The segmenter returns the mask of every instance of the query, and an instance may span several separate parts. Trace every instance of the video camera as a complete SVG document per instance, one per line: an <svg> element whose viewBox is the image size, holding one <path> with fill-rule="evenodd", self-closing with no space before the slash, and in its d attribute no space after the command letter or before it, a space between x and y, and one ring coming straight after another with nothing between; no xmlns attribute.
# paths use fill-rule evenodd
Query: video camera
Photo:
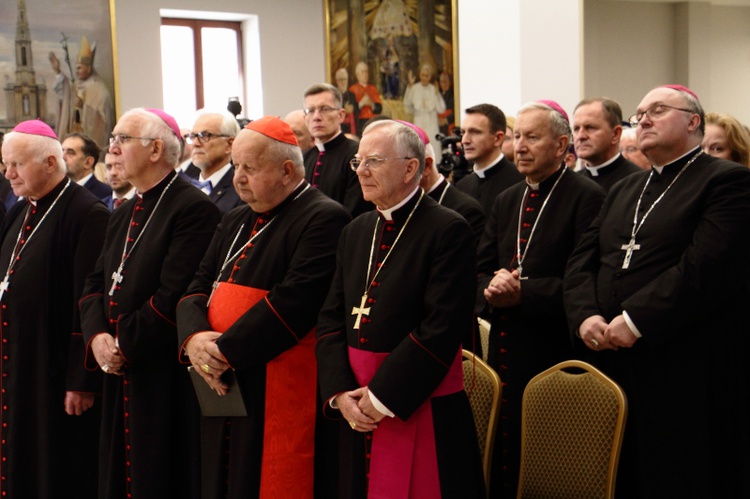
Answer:
<svg viewBox="0 0 750 499"><path fill-rule="evenodd" d="M472 171L471 166L465 157L461 141L462 131L460 128L455 128L452 135L448 136L441 134L436 134L436 139L440 141L441 147L442 158L440 162L437 166L439 172L447 177L453 172L452 183L456 182Z"/></svg>

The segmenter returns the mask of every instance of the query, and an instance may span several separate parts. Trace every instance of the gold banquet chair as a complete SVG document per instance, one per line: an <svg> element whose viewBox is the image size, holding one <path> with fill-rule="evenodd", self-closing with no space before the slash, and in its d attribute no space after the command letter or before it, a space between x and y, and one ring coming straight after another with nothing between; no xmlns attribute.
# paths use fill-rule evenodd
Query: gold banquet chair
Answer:
<svg viewBox="0 0 750 499"><path fill-rule="evenodd" d="M488 358L489 344L489 339L491 324L486 320L478 317L478 327L480 336L480 340L482 349L482 358L486 363Z"/></svg>
<svg viewBox="0 0 750 499"><path fill-rule="evenodd" d="M571 360L556 365L532 378L524 391L522 409L522 445L517 499L574 499L613 498L617 468L627 414L627 400L623 390L600 371L587 363ZM571 369L585 372L571 373L564 370Z"/></svg>
<svg viewBox="0 0 750 499"><path fill-rule="evenodd" d="M476 429L487 490L489 491L489 484L492 454L499 413L499 408L502 388L499 376L489 365L470 351L463 349L462 353L463 357L462 364L465 388L470 402Z"/></svg>

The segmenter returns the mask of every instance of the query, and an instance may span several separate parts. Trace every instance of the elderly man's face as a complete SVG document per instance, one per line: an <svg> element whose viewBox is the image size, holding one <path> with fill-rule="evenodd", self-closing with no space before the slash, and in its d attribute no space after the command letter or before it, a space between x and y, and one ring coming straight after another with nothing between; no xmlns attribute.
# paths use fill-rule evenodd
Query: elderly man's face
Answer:
<svg viewBox="0 0 750 499"><path fill-rule="evenodd" d="M15 195L33 199L38 199L47 194L46 190L50 177L58 167L44 162L39 162L35 151L30 147L29 142L22 136L18 136L4 142L2 146L2 153L3 161L7 168L5 176L9 181Z"/></svg>
<svg viewBox="0 0 750 499"><path fill-rule="evenodd" d="M380 209L389 209L403 200L407 186L413 179L418 166L418 159L403 159L404 154L399 154L396 149L394 140L388 137L382 127L371 131L362 137L358 150L357 157L363 160L356 171L362 190L364 199L373 203ZM366 168L365 164L369 158L375 160L369 162L372 166Z"/></svg>
<svg viewBox="0 0 750 499"><path fill-rule="evenodd" d="M86 64L78 62L76 66L76 78L81 81L87 79L91 76L92 72L92 67Z"/></svg>
<svg viewBox="0 0 750 499"><path fill-rule="evenodd" d="M549 111L536 109L531 109L518 115L514 132L514 143L516 164L518 171L532 183L538 183L547 178L559 168L562 163L562 159L567 151L568 140L566 136L557 136L551 131L550 124Z"/></svg>
<svg viewBox="0 0 750 499"><path fill-rule="evenodd" d="M639 148L637 142L635 135L629 133L623 135L620 141L620 151L624 158L632 162L641 168L647 171L651 166L650 161L645 157Z"/></svg>
<svg viewBox="0 0 750 499"><path fill-rule="evenodd" d="M143 180L147 177L152 165L150 155L153 150L153 141L147 141L145 145L141 139L128 139L121 143L110 145L109 152L115 156L115 161L121 168L121 177L138 188ZM131 137L140 137L146 120L139 116L126 116L118 121L113 130L112 135L123 135Z"/></svg>
<svg viewBox="0 0 750 499"><path fill-rule="evenodd" d="M653 109L656 105L663 104L669 107L664 114L657 119L653 119L647 115L643 117L638 126L637 131L638 144L642 152L648 156L650 151L660 151L666 153L683 154L690 134L698 126L697 115L692 113L673 108L687 108L687 103L677 90L666 88L656 88L647 94L639 105L636 112L642 112Z"/></svg>
<svg viewBox="0 0 750 499"><path fill-rule="evenodd" d="M618 142L622 127L612 127L605 118L603 107L599 101L594 103L582 105L577 108L573 116L573 135L575 151L578 156L591 166L597 166L609 160L609 152Z"/></svg>
<svg viewBox="0 0 750 499"><path fill-rule="evenodd" d="M284 168L280 165L270 161L266 152L269 139L257 132L244 129L236 138L232 153L232 157L235 168L233 182L239 197L257 213L262 213L270 210L275 207L285 199L286 193L283 185L286 180Z"/></svg>
<svg viewBox="0 0 750 499"><path fill-rule="evenodd" d="M215 114L204 114L197 119L192 129L192 133L198 134L207 132L212 135L211 140L206 142L196 137L192 147L192 163L204 172L213 173L213 170L217 169L225 165L230 161L233 137L219 137L221 130L222 119L221 115Z"/></svg>
<svg viewBox="0 0 750 499"><path fill-rule="evenodd" d="M308 95L304 100L304 106L309 112L306 116L306 123L309 131L312 137L324 143L330 140L339 132L345 113L336 102L332 94L328 90L320 93L312 95Z"/></svg>

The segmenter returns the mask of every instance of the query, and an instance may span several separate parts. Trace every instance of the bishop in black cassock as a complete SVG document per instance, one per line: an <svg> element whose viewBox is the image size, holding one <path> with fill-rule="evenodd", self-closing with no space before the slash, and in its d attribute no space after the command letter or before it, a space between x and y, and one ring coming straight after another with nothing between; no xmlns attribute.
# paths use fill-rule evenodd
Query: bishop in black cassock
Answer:
<svg viewBox="0 0 750 499"><path fill-rule="evenodd" d="M175 354L177 343L175 309L197 269L220 217L218 209L206 196L172 170L180 149L180 133L174 119L159 110L134 109L124 114L114 129L110 152L116 155L123 169L123 177L138 189L138 194L113 212L102 251L93 273L89 275L80 304L84 336L88 349L87 366L105 371L103 416L101 431L99 497L200 497L197 403L187 373ZM124 137L141 137L147 122L157 138L142 140Z"/></svg>
<svg viewBox="0 0 750 499"><path fill-rule="evenodd" d="M508 189L497 197L478 250L479 288L491 313L491 328L489 344L488 362L498 373L503 383L500 420L493 457L492 492L499 497L515 497L519 468L522 395L526 385L532 377L557 363L574 357L573 346L568 334L562 299L562 281L568 256L572 251L578 239L596 215L605 197L603 190L590 181L568 169L562 162L567 146L566 122L560 119L556 111L542 103L530 103L521 108L516 123L516 164L527 180ZM495 291L497 280L507 276L507 285L515 288L508 299ZM554 119L562 129L553 128Z"/></svg>
<svg viewBox="0 0 750 499"><path fill-rule="evenodd" d="M62 150L51 129L40 121L23 122L4 138L3 156L14 191L27 199L11 208L2 231L0 266L4 278L0 286L0 314L2 318L1 405L2 438L0 442L0 493L4 497L69 497L96 498L96 452L100 406L101 374L88 372L83 365L84 350L77 306L85 278L92 268L102 244L108 217L107 208L89 191L66 178ZM46 154L43 162L38 157Z"/></svg>
<svg viewBox="0 0 750 499"><path fill-rule="evenodd" d="M461 341L471 332L475 271L474 242L470 227L460 215L437 204L417 186L424 148L415 132L403 125L388 120L370 124L363 137L358 155L367 159L357 169L366 199L374 201L380 210L359 216L344 229L338 249L336 272L319 319L317 351L320 384L325 414L340 419L341 456L340 460L341 498L377 497L484 497L483 480L471 410L463 386L461 367ZM406 146L398 150L384 128L396 127ZM371 159L391 158L374 166Z"/></svg>
<svg viewBox="0 0 750 499"><path fill-rule="evenodd" d="M750 171L736 164L707 156L700 151L703 112L694 94L683 87L669 86L651 90L639 105L637 117L639 145L655 166L652 170L627 177L611 190L605 205L571 257L565 277L565 303L571 329L590 350L597 365L625 389L629 411L617 480L618 496L631 498L652 497L747 497L750 493L750 373L747 367L750 289L748 277L750 245Z"/></svg>
<svg viewBox="0 0 750 499"><path fill-rule="evenodd" d="M249 414L245 417L208 417L202 419L202 498L292 497L297 499L312 498L315 486L316 497L335 497L335 490L325 490L323 485L332 481L320 467L314 476L314 442L318 410L313 328L335 268L335 253L340 231L352 219L344 208L305 182L302 156L291 128L279 119L268 117L253 121L238 136L233 148L238 191L248 204L232 211L224 218L187 293L177 308L179 340L195 369L220 374L219 370L204 366L220 366L233 368ZM280 173L278 183L258 184L249 173L256 168ZM216 359L201 350L200 342L214 343ZM278 158L280 153L287 160L258 162L256 158ZM257 299L238 304L248 294ZM335 439L322 444L336 446Z"/></svg>

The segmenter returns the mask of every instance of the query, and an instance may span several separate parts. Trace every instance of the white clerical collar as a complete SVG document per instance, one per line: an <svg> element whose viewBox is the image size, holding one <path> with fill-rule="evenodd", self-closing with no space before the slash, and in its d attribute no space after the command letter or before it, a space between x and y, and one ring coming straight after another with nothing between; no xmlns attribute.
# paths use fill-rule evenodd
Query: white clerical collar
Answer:
<svg viewBox="0 0 750 499"><path fill-rule="evenodd" d="M211 188L215 187L229 170L232 166L231 162L227 164L215 172L207 179L203 179L203 171L199 175L199 180L203 182L207 180L211 182Z"/></svg>
<svg viewBox="0 0 750 499"><path fill-rule="evenodd" d="M122 199L128 200L133 198L135 195L136 191L135 187L131 187L131 189L124 195L120 197L118 197L114 191L112 196L113 200Z"/></svg>
<svg viewBox="0 0 750 499"><path fill-rule="evenodd" d="M324 151L325 147L323 142L316 138L315 140L314 138L314 143L320 151ZM336 137L342 133L340 129L334 136L329 139L326 143L330 142L336 138Z"/></svg>
<svg viewBox="0 0 750 499"><path fill-rule="evenodd" d="M429 189L426 193L428 194L432 192L443 182L444 178L443 174L439 174L438 179Z"/></svg>
<svg viewBox="0 0 750 499"><path fill-rule="evenodd" d="M77 184L81 186L84 186L89 180L93 175L93 173L91 173L86 176L76 181Z"/></svg>
<svg viewBox="0 0 750 499"><path fill-rule="evenodd" d="M587 164L583 165L589 172L593 176L595 177L599 175L599 170L608 166L611 164L621 156L619 152L614 157L602 164L597 166L590 166Z"/></svg>
<svg viewBox="0 0 750 499"><path fill-rule="evenodd" d="M498 164L504 158L504 153L500 152L499 156L489 166L479 169L476 164L473 167L473 171L481 178L485 178L485 173Z"/></svg>
<svg viewBox="0 0 750 499"><path fill-rule="evenodd" d="M657 173L661 174L663 169L668 165L674 163L687 156L691 154L694 154L700 147L700 145L687 152L679 157L672 160L665 164L660 166L652 165L652 168L657 171Z"/></svg>
<svg viewBox="0 0 750 499"><path fill-rule="evenodd" d="M385 220L389 221L393 220L392 214L397 210L405 205L415 194L420 188L418 185L415 189L400 202L396 205L390 208L381 210L380 208L377 208L377 211L382 215Z"/></svg>

